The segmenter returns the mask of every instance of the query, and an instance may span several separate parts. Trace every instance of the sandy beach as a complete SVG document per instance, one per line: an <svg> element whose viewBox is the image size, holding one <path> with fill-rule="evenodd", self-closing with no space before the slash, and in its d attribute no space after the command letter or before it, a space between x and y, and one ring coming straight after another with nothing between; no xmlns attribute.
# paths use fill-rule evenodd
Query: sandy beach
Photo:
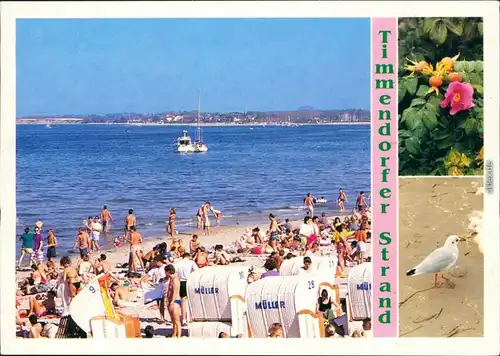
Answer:
<svg viewBox="0 0 500 356"><path fill-rule="evenodd" d="M484 258L478 247L477 241L480 234L473 237L468 229L471 213L483 210L482 178L424 178L399 179L399 239L399 315L400 337L483 337L483 318ZM458 243L460 253L457 265L446 275L452 283L441 279L442 285L438 288L434 288L434 276L430 274L408 277L406 271L417 265L431 252L444 244L446 237L453 234L468 239Z"/></svg>
<svg viewBox="0 0 500 356"><path fill-rule="evenodd" d="M176 237L182 240L183 245L188 248L190 239L193 233L199 236L201 244L208 248L216 244L222 244L227 247L232 245L246 230L258 227L265 232L269 226L268 222L249 226L216 226L212 227L211 235L204 235L203 230L194 230L189 232L176 234ZM156 303L151 303L144 305L142 296L139 292L132 306L122 307L120 311L130 315L138 315L140 318L142 332L147 325L152 325L155 329L157 335L162 336L168 336L171 332L171 323L161 323L158 318L160 314ZM113 267L113 273L117 274L127 269L115 267L128 261L129 251L129 247L127 243L119 247L92 253L90 254L91 262L98 258L100 253L105 253L109 262ZM237 263L249 268L252 267L259 273L265 272L263 265L269 254L256 255L239 254L243 261ZM171 240L166 233L163 235L151 238L144 239L142 246L144 253L149 252L156 244L166 241L170 246ZM79 256L76 252L68 254L61 251L56 260L56 264L59 265L59 259L65 255L69 255L74 265L79 260ZM16 280L18 281L29 276L31 271L24 268L20 271L16 271ZM21 309L29 309L29 301L30 295L21 297ZM292 228L300 228L302 221L301 220L290 221ZM38 320L58 324L59 318L44 319L43 317ZM187 326L183 328L183 335L188 336ZM57 297L56 302L62 303L61 299ZM17 332L18 337L22 337L22 332ZM333 221L334 215L328 218ZM26 259L23 265L26 265Z"/></svg>
<svg viewBox="0 0 500 356"><path fill-rule="evenodd" d="M202 231L194 231L177 235L182 241L184 246L189 246L189 241L193 233L199 234L202 245L209 246L219 243L225 246L229 246L244 233L247 228L253 228L257 226L264 231L268 228L268 224L259 224L259 225L235 227L229 226L213 227L212 232L210 236L204 236ZM140 315L141 325L142 331L148 325L152 325L160 336L167 336L171 331L171 325L167 324L160 324L158 318L160 314L155 302L144 306L142 299L138 299L134 306L121 308L122 312L133 315ZM129 249L128 243L119 248L115 248L98 253L95 252L91 254L91 262L98 258L100 253L105 253L113 268L113 273L117 273L126 269L114 267L118 264L122 264L128 261ZM156 244L166 241L170 244L171 241L166 233L163 235L145 239L142 245L144 253L150 251ZM243 264L249 267L254 266L259 271L263 271L262 267L268 254L265 255L245 257ZM23 271L16 271L16 281L28 277L31 271ZM29 295L21 298L22 308L29 309ZM68 254L74 263L79 259L79 254ZM40 318L41 321L45 321L57 324L58 319L46 319ZM66 254L61 251L56 259L57 265L60 258ZM187 327L183 327L183 332L187 337ZM300 224L300 221L293 223ZM58 303L62 300L57 299Z"/></svg>

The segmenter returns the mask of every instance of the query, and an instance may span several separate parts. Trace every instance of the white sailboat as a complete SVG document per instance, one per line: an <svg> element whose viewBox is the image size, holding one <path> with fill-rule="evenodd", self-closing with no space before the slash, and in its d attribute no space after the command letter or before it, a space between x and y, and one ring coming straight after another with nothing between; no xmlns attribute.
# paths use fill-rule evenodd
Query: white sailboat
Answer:
<svg viewBox="0 0 500 356"><path fill-rule="evenodd" d="M191 138L188 134L188 130L183 130L183 135L177 138L174 142L176 148L176 152L183 153L203 153L208 151L208 147L202 140L201 128L200 121L200 96L198 92L198 102L197 125L196 139L195 139L194 143Z"/></svg>

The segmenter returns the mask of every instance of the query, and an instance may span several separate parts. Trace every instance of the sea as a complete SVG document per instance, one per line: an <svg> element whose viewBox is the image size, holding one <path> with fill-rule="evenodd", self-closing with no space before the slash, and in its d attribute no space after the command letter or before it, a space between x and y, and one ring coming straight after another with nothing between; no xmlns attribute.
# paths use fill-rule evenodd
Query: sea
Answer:
<svg viewBox="0 0 500 356"><path fill-rule="evenodd" d="M59 241L58 254L64 253L73 245L78 229L89 215L99 215L104 204L116 219L105 239L107 245L123 231L124 219L129 209L134 209L138 230L145 238L165 234L165 222L170 208L175 207L177 214L177 228L181 233L193 230L196 224L195 214L202 203L208 201L223 214L222 225L249 225L266 222L270 212L282 219L300 219L304 217L303 198L309 192L316 197L325 197L329 202L317 207L316 211L335 215L339 213L335 201L340 187L348 194L347 209L352 209L359 191L370 193L370 125L315 125L295 127L267 126L218 126L202 127L202 138L210 150L205 154L180 154L175 152L173 142L186 129L193 138L196 128L178 126L80 125L53 125L51 129L41 125L17 125L16 171L17 233L21 234L25 226L33 227L37 220L44 221L44 231L55 229Z"/></svg>

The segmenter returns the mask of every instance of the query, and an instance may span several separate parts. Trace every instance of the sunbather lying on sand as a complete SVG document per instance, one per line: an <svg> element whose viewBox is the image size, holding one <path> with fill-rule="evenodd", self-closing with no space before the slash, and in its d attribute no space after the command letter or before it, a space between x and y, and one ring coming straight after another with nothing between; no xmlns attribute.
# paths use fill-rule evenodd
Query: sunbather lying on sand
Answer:
<svg viewBox="0 0 500 356"><path fill-rule="evenodd" d="M231 262L232 258L228 253L224 251L223 246L224 245L216 245L215 250L215 264L218 265L227 265Z"/></svg>
<svg viewBox="0 0 500 356"><path fill-rule="evenodd" d="M34 297L30 297L29 304L30 308L28 311L28 315L35 314L38 318L51 313L56 313L56 302L55 304L56 293L53 291L49 291L47 294L46 299L42 299L40 300Z"/></svg>

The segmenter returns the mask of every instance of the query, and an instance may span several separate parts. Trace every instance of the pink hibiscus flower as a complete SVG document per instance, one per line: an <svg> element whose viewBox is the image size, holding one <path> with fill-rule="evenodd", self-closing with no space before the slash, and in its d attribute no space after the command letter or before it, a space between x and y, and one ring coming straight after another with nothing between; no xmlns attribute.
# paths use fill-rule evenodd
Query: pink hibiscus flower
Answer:
<svg viewBox="0 0 500 356"><path fill-rule="evenodd" d="M446 108L449 104L450 108L450 115L454 115L460 111L470 109L476 105L472 102L474 89L472 87L469 83L459 82L451 82L448 87L445 96L444 100L440 104L441 108Z"/></svg>

